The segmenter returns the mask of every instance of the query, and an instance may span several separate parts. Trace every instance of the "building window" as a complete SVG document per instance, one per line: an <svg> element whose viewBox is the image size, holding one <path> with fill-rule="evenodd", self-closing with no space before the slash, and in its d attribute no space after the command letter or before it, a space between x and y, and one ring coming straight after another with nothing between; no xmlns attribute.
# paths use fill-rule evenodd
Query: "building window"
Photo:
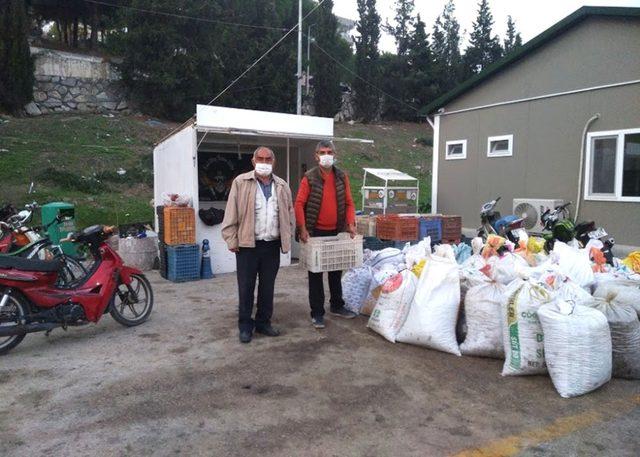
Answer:
<svg viewBox="0 0 640 457"><path fill-rule="evenodd" d="M503 135L501 136L493 136L488 138L487 147L487 157L498 157L513 156L513 135Z"/></svg>
<svg viewBox="0 0 640 457"><path fill-rule="evenodd" d="M587 138L587 148L585 177L585 200L604 200L640 202L640 128L627 130L590 133Z"/></svg>
<svg viewBox="0 0 640 457"><path fill-rule="evenodd" d="M467 153L467 140L455 140L446 142L446 153L445 160L453 160L466 159Z"/></svg>

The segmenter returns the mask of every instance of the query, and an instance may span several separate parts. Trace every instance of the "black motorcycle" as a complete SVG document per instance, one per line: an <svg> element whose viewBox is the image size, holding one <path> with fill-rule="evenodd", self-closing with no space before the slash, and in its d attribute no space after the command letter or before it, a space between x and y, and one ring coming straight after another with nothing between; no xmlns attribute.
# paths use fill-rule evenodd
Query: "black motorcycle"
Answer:
<svg viewBox="0 0 640 457"><path fill-rule="evenodd" d="M575 237L584 248L591 239L602 241L603 245L602 251L608 264L613 266L613 257L612 249L615 244L615 239L608 234L603 227L597 227L594 221L588 221L577 224L575 229L576 233Z"/></svg>

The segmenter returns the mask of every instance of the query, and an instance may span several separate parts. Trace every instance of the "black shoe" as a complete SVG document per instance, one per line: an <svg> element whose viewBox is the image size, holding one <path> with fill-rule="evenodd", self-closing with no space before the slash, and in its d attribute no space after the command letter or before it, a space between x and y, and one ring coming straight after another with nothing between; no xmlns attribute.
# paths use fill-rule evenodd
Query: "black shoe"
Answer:
<svg viewBox="0 0 640 457"><path fill-rule="evenodd" d="M344 318L348 319L352 319L356 317L358 315L357 314L353 312L346 309L346 308L343 307L338 309L332 310L330 310L330 314Z"/></svg>
<svg viewBox="0 0 640 457"><path fill-rule="evenodd" d="M255 333L259 333L268 336L272 337L276 337L280 335L280 331L270 325L265 326L261 327L256 327L255 332Z"/></svg>
<svg viewBox="0 0 640 457"><path fill-rule="evenodd" d="M240 342L243 343L248 343L251 341L252 337L252 335L250 331L244 330L242 331L240 331L239 338Z"/></svg>
<svg viewBox="0 0 640 457"><path fill-rule="evenodd" d="M325 327L325 325L324 320L322 316L318 317L316 317L312 318L312 324L314 328L319 329L324 329Z"/></svg>

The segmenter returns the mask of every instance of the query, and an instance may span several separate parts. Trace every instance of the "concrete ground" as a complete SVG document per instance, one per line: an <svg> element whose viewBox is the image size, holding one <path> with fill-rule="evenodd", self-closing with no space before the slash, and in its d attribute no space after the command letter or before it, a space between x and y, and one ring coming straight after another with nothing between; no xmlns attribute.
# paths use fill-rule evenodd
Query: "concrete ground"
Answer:
<svg viewBox="0 0 640 457"><path fill-rule="evenodd" d="M274 456L488 456L640 456L640 381L615 380L597 391L576 399L561 399L546 376L501 378L501 361L456 356L406 345L389 343L367 329L365 317L349 321L330 318L324 332L312 329L308 320L306 274L295 266L280 271L276 291L275 323L285 332L280 338L257 337L250 345L240 345L237 340L235 275L225 275L212 280L176 285L150 274L156 297L155 310L147 324L127 330L108 317L95 326L30 336L8 355L0 358L0 456L147 455Z"/></svg>

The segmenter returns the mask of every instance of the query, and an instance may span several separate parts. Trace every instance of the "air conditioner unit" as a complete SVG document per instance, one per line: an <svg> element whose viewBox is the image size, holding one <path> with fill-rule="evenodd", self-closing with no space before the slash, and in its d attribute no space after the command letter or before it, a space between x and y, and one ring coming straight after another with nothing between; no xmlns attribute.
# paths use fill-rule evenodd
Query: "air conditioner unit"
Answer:
<svg viewBox="0 0 640 457"><path fill-rule="evenodd" d="M552 210L556 207L564 204L566 200L554 199L535 199L519 198L517 199L513 199L513 214L524 219L523 227L529 232L535 234L539 234L543 232L544 228L540 219L542 214L548 209Z"/></svg>

